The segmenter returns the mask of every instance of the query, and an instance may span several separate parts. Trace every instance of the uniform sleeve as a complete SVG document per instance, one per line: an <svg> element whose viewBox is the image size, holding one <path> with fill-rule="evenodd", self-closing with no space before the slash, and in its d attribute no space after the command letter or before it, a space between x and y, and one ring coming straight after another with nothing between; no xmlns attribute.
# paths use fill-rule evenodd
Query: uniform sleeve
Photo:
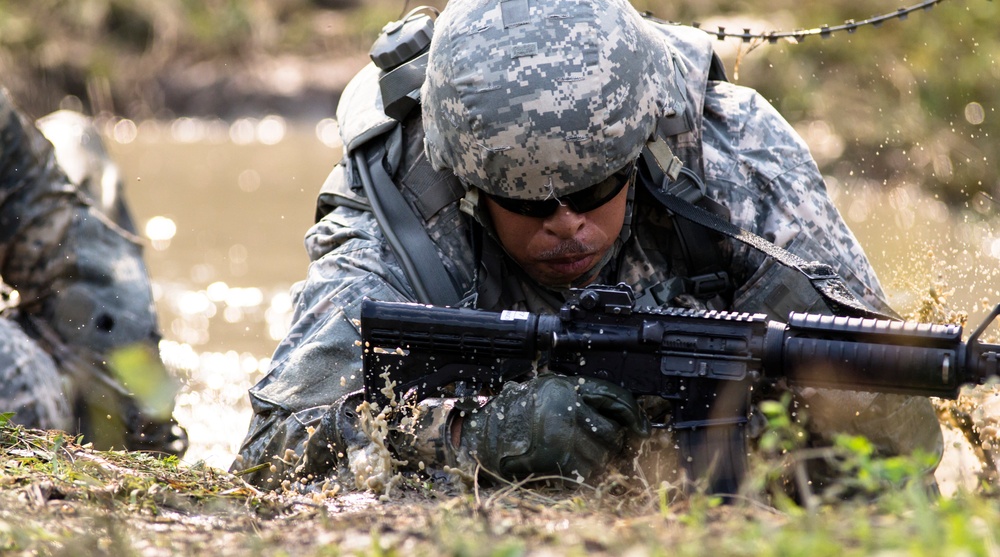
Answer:
<svg viewBox="0 0 1000 557"><path fill-rule="evenodd" d="M412 301L413 297L391 255L385 247L375 220L370 213L340 206L327 215L308 231L306 241L312 260L306 279L295 286L293 292L295 307L291 329L274 352L270 372L249 391L254 415L233 470L237 471L267 465L258 471L246 475L246 480L266 488L277 488L284 479L292 478L312 432L337 400L363 388L359 322L360 303L366 297L387 301Z"/></svg>
<svg viewBox="0 0 1000 557"><path fill-rule="evenodd" d="M732 222L763 237L810 262L817 261L833 266L856 296L874 309L889 310L883 291L864 251L830 199L824 181L805 143L777 111L762 97L752 90L723 82L710 85L705 108L704 161L709 195L730 209ZM804 277L743 243L732 241L733 269L737 286L734 307L746 311L761 311L779 319L785 319L789 310L821 311L826 307Z"/></svg>

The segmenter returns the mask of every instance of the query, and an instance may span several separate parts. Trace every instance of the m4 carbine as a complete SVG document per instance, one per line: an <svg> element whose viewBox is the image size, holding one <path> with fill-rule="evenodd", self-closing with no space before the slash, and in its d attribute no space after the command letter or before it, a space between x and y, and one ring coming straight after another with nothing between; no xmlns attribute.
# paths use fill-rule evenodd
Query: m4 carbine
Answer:
<svg viewBox="0 0 1000 557"><path fill-rule="evenodd" d="M517 311L499 312L364 300L360 309L366 400L384 406L401 399L418 400L431 396L451 396L498 392L504 382L518 379L542 367L563 375L598 378L620 385L636 395L657 395L671 402L670 424L656 424L674 429L688 477L705 479L710 493L736 493L746 468L746 433L751 389L758 384L783 380L790 385L954 398L964 384L981 384L999 373L1000 345L983 343L979 338L1000 312L999 305L966 342L962 341L962 326L796 313L784 323L767 319L764 314L635 307L632 289L625 284L576 289L557 315L546 315Z"/></svg>

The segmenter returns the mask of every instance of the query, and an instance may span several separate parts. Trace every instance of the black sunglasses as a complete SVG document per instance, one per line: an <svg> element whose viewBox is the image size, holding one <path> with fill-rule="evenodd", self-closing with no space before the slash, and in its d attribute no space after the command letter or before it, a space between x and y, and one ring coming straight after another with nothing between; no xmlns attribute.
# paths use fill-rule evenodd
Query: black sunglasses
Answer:
<svg viewBox="0 0 1000 557"><path fill-rule="evenodd" d="M604 205L620 193L630 183L637 165L633 162L597 184L580 191L560 197L541 200L524 200L501 197L491 194L486 194L490 199L505 210L525 216L536 218L545 218L551 216L561 206L567 206L577 214L582 214L596 209Z"/></svg>

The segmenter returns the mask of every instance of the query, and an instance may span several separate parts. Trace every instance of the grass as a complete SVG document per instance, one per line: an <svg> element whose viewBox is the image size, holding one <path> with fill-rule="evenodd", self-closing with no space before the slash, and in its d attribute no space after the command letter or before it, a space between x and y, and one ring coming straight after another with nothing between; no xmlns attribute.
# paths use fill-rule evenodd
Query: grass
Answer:
<svg viewBox="0 0 1000 557"><path fill-rule="evenodd" d="M889 464L871 456L863 441L847 437L836 449L852 469L874 477L878 487L848 500L820 500L807 508L786 500L766 502L759 494L724 506L717 497L697 493L687 494L671 484L648 485L619 478L594 487L571 490L513 485L463 492L436 486L427 478L405 478L391 500L380 501L370 493L344 492L323 501L296 494L262 493L244 484L238 477L215 469L140 453L95 451L60 433L22 429L0 416L0 555L350 555L373 556L420 555L486 556L557 555L675 556L718 555L769 557L844 555L1000 555L1000 500L993 485L947 498L930 498L918 482L899 481L893 469L922 465L918 462ZM782 462L761 460L754 468L757 481L764 481Z"/></svg>

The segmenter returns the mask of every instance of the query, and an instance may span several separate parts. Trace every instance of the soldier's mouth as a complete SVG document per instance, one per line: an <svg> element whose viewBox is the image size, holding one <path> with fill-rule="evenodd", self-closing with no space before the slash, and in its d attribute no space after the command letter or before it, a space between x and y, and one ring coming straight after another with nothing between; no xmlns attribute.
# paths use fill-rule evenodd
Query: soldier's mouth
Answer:
<svg viewBox="0 0 1000 557"><path fill-rule="evenodd" d="M565 256L545 260L540 263L550 269L554 275L571 279L577 277L590 270L594 263L595 255L591 254L575 254L577 255Z"/></svg>

